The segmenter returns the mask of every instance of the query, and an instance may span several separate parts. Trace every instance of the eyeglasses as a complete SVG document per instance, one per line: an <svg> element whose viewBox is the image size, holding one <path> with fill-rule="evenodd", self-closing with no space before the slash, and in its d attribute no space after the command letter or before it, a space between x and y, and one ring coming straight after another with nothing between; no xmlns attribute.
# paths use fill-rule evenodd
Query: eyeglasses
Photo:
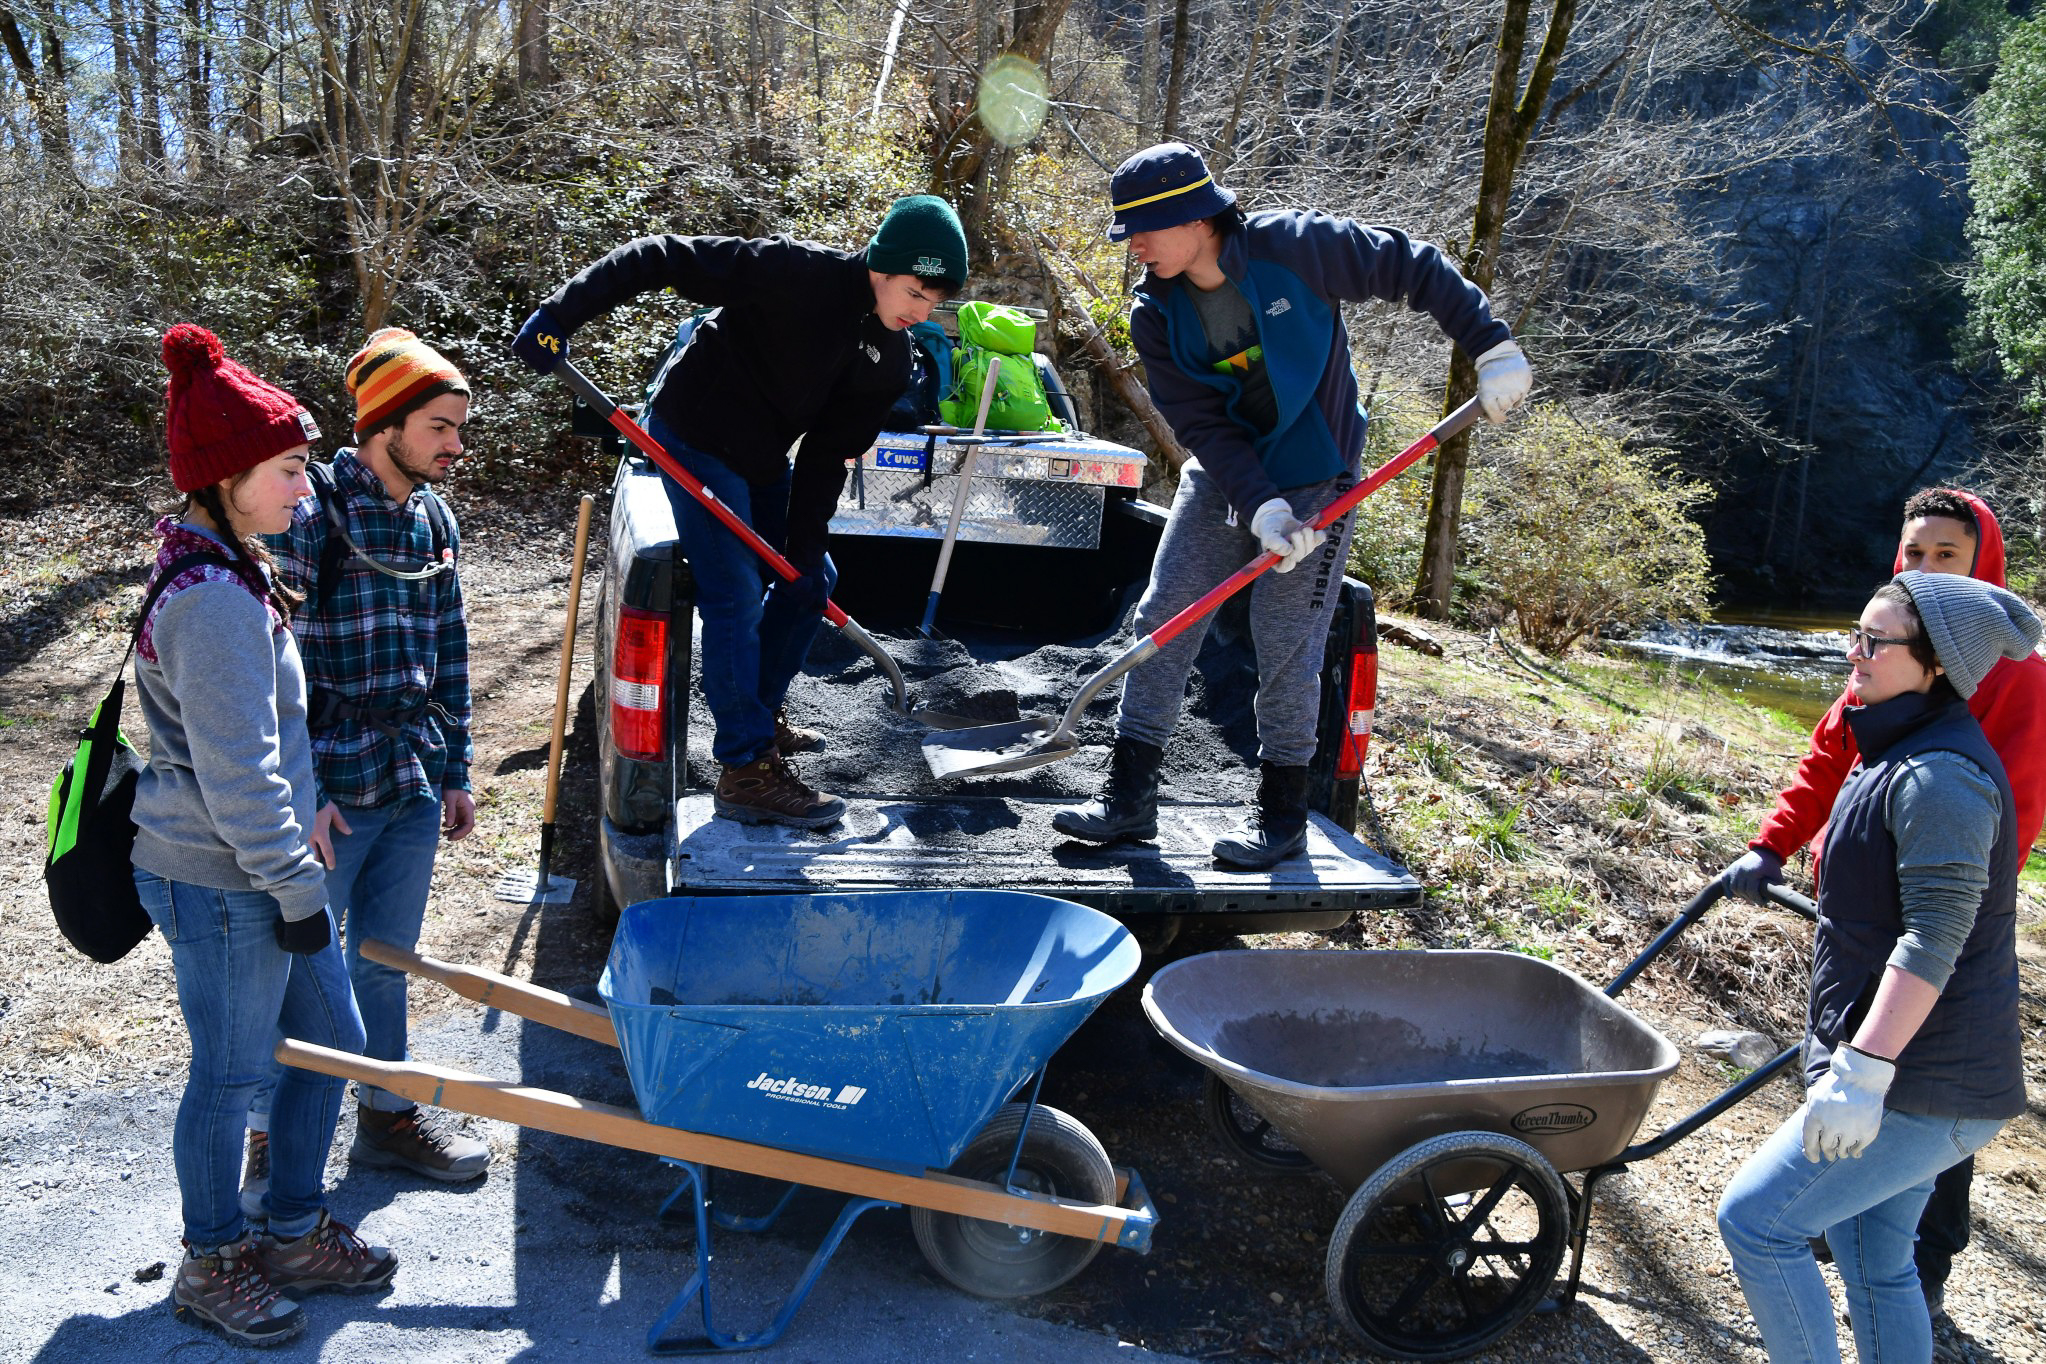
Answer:
<svg viewBox="0 0 2046 1364"><path fill-rule="evenodd" d="M1880 645L1909 644L1914 637L1891 637L1879 635L1855 625L1847 630L1848 654L1872 658Z"/></svg>

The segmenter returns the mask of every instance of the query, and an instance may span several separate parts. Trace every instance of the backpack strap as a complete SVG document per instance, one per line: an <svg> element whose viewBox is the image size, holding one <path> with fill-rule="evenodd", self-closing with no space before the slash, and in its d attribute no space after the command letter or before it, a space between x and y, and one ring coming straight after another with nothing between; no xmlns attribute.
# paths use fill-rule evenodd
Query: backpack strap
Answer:
<svg viewBox="0 0 2046 1364"><path fill-rule="evenodd" d="M311 487L328 525L315 574L311 601L316 609L325 608L342 575L344 559L354 556L376 571L404 581L417 581L432 578L454 567L448 556L453 538L450 513L436 491L430 488L423 489L432 542L432 562L420 570L399 570L385 564L357 546L349 534L343 508L346 498L339 488L331 464L308 463L306 470Z"/></svg>
<svg viewBox="0 0 2046 1364"><path fill-rule="evenodd" d="M103 791L119 739L120 720L124 704L128 663L138 646L140 635L158 601L177 578L194 567L218 565L235 571L235 561L222 553L199 551L178 556L165 566L148 588L132 628L128 644L109 690L96 708L80 737L91 739L83 790L94 793Z"/></svg>

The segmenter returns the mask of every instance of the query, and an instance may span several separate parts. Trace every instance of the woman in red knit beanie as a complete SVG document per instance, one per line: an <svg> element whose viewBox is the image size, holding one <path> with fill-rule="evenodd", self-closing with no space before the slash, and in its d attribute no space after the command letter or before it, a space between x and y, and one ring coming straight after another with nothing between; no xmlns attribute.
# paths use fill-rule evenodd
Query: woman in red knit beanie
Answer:
<svg viewBox="0 0 2046 1364"><path fill-rule="evenodd" d="M163 338L170 473L187 500L180 514L159 521L155 578L171 577L141 626L136 653L137 692L151 733L151 757L135 795L134 876L142 902L170 946L180 1004L191 1038L191 1072L177 1115L172 1149L181 1192L186 1254L171 1291L176 1313L248 1344L271 1344L296 1334L305 1318L289 1292L380 1289L398 1264L387 1249L367 1245L326 1210L322 1178L345 1082L295 1069L285 1071L272 1103L272 1177L261 1228L246 1221L238 1196L241 1137L248 1105L279 1033L338 1049L360 1051L365 1039L328 909L322 866L308 843L317 797L307 725L305 673L286 618L295 601L270 579L267 556L252 536L284 530L309 487L304 469L319 427L298 400L229 359L211 332L182 323Z"/></svg>

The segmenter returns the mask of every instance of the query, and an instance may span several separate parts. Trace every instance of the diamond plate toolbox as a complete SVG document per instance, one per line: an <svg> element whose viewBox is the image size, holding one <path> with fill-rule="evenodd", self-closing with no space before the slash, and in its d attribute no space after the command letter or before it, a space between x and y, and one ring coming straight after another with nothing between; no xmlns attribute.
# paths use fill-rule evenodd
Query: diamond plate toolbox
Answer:
<svg viewBox="0 0 2046 1364"><path fill-rule="evenodd" d="M1107 488L1141 488L1146 456L1127 447L1088 438L1047 435L1033 438L994 437L979 449L958 538L970 542L1086 549L1097 548ZM917 433L884 433L853 467L831 524L833 534L943 538L959 475L971 446L956 445L943 435L932 441Z"/></svg>

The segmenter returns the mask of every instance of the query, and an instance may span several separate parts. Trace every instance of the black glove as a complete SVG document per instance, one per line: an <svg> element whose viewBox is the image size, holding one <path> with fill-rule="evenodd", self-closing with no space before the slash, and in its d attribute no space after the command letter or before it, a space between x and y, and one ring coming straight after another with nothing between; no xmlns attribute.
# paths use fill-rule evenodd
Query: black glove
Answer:
<svg viewBox="0 0 2046 1364"><path fill-rule="evenodd" d="M324 906L318 913L299 920L287 920L280 915L275 922L275 937L280 948L286 952L301 955L312 955L325 949L333 940L331 914Z"/></svg>
<svg viewBox="0 0 2046 1364"><path fill-rule="evenodd" d="M549 373L568 353L568 330L562 326L547 307L542 305L527 319L511 346L514 355L533 370L542 374Z"/></svg>
<svg viewBox="0 0 2046 1364"><path fill-rule="evenodd" d="M1750 849L1742 858L1729 866L1723 874L1730 892L1758 904L1766 903L1763 896L1764 887L1771 884L1782 884L1783 859L1770 849Z"/></svg>

